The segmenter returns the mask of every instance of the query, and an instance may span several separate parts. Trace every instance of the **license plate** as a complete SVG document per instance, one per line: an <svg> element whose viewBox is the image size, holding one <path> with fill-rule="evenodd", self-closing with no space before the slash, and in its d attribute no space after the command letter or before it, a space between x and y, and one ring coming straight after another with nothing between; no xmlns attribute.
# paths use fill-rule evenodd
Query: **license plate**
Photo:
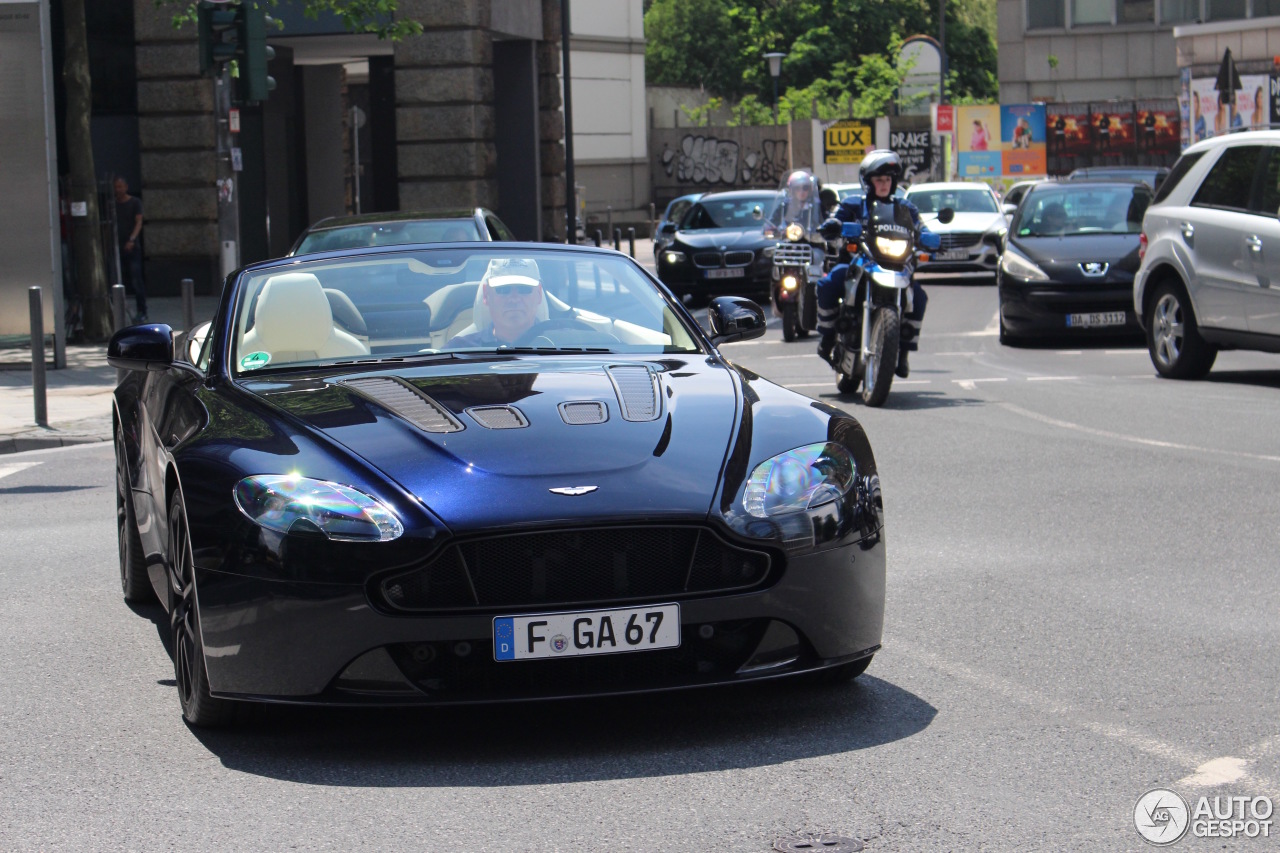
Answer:
<svg viewBox="0 0 1280 853"><path fill-rule="evenodd" d="M933 259L940 261L948 261L969 260L969 252L965 249L952 249L954 250L940 251L933 254Z"/></svg>
<svg viewBox="0 0 1280 853"><path fill-rule="evenodd" d="M723 268L721 269L713 269L705 271L705 277L709 279L736 278L745 276L745 268Z"/></svg>
<svg viewBox="0 0 1280 853"><path fill-rule="evenodd" d="M1124 325L1126 321L1126 314L1122 311L1117 312L1103 312L1072 314L1066 316L1066 325L1070 328L1083 328L1118 325Z"/></svg>
<svg viewBox="0 0 1280 853"><path fill-rule="evenodd" d="M667 604L644 607L500 617L493 619L494 655L496 661L523 660L606 654L673 648L680 646L679 604Z"/></svg>

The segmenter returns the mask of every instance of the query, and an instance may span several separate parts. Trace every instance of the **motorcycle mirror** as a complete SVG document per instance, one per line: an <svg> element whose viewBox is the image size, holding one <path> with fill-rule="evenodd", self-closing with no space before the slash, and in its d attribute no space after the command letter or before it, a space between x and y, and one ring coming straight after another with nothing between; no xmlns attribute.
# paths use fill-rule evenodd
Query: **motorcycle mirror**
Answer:
<svg viewBox="0 0 1280 853"><path fill-rule="evenodd" d="M955 210L949 207L945 207L937 214L937 221L943 224L947 224L954 220Z"/></svg>
<svg viewBox="0 0 1280 853"><path fill-rule="evenodd" d="M819 229L821 234L824 239L829 241L834 240L842 236L842 224L838 219L830 218L823 222Z"/></svg>
<svg viewBox="0 0 1280 853"><path fill-rule="evenodd" d="M856 222L845 222L842 228L842 236L848 239L859 239L862 235L862 227L860 223Z"/></svg>

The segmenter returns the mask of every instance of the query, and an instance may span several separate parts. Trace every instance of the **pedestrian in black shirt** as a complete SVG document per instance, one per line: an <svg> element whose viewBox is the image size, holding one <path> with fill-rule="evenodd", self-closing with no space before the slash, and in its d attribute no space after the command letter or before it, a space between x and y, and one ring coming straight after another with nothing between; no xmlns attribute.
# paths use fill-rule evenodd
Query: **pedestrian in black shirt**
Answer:
<svg viewBox="0 0 1280 853"><path fill-rule="evenodd" d="M135 323L147 322L146 292L142 272L142 255L140 243L143 220L142 201L128 193L128 185L124 178L116 178L114 183L117 229L121 266L125 285L132 288L136 299L137 313L134 318Z"/></svg>

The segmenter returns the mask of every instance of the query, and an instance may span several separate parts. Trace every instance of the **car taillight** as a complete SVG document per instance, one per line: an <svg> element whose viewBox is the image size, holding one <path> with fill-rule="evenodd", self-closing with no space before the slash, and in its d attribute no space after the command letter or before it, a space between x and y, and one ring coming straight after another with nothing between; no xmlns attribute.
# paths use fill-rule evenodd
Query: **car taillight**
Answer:
<svg viewBox="0 0 1280 853"><path fill-rule="evenodd" d="M1141 232L1139 238L1139 243L1138 254L1140 260L1144 258L1148 245L1148 241L1145 232Z"/></svg>

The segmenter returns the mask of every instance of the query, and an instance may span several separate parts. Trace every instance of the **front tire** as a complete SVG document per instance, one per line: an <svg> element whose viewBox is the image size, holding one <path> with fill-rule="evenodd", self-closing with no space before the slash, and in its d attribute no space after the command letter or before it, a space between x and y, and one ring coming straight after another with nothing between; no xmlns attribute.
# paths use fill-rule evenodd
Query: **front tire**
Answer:
<svg viewBox="0 0 1280 853"><path fill-rule="evenodd" d="M1148 307L1145 322L1148 349L1153 364L1162 377L1180 379L1200 379L1207 375L1216 359L1217 348L1206 342L1200 334L1194 312L1185 291L1177 282L1165 281L1156 287Z"/></svg>
<svg viewBox="0 0 1280 853"><path fill-rule="evenodd" d="M785 305L783 309L782 318L782 328L784 341L789 342L796 340L799 335L799 324L798 311L794 302Z"/></svg>
<svg viewBox="0 0 1280 853"><path fill-rule="evenodd" d="M210 692L204 657L194 576L194 560L184 503L180 492L175 492L170 502L169 515L169 557L173 571L167 579L170 623L177 689L184 719L194 727L224 727L233 721L236 709L234 703L213 697Z"/></svg>
<svg viewBox="0 0 1280 853"><path fill-rule="evenodd" d="M135 518L122 431L118 425L115 432L117 527L120 577L124 601L132 603L156 602L156 597L148 576L146 561Z"/></svg>
<svg viewBox="0 0 1280 853"><path fill-rule="evenodd" d="M869 341L869 352L864 362L861 397L865 405L876 407L883 405L889 393L898 359L900 322L896 311L890 308L880 308L874 313Z"/></svg>

